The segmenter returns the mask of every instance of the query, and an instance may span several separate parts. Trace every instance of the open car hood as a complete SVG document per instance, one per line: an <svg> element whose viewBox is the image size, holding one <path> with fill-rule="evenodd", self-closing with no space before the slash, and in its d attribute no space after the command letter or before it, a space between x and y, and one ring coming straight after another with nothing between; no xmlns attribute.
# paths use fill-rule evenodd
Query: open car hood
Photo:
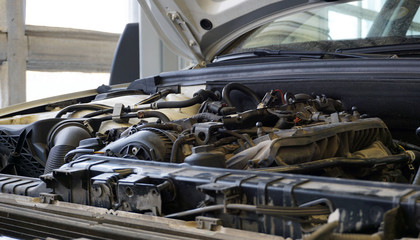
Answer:
<svg viewBox="0 0 420 240"><path fill-rule="evenodd" d="M261 0L257 1L253 0L204 0L194 1L176 0L172 1L162 0L138 0L141 6L143 11L149 19L161 38L171 50L180 55L197 62L202 66L211 61L214 56L229 43L238 37L254 28L278 17L305 8L314 7L314 5L331 4L326 1L316 0Z"/></svg>
<svg viewBox="0 0 420 240"><path fill-rule="evenodd" d="M267 3L233 0L223 13L217 8L228 1L190 1L185 4L178 0L164 2L143 0L142 4L150 8L149 14L159 13L155 23L164 39L172 39L180 51L203 65L217 55L207 67L162 73L133 81L129 84L109 87L102 85L97 93L90 91L14 106L0 111L0 234L20 239L52 237L58 239L88 238L109 239L227 239L232 240L273 239L418 239L420 235L420 93L420 24L416 14L420 8L420 0L394 1L365 0L329 6L343 1L286 0ZM372 22L367 28L363 27L368 20ZM317 4L328 6L319 10ZM120 41L119 47L129 48ZM194 13L187 14L182 8Z"/></svg>

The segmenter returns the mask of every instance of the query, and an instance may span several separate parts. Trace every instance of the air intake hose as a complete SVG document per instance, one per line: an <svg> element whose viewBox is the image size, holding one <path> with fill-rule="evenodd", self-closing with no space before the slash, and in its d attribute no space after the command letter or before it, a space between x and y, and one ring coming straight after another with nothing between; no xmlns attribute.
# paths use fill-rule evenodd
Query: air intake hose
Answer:
<svg viewBox="0 0 420 240"><path fill-rule="evenodd" d="M154 109L173 108L182 108L192 106L203 102L207 100L207 99L218 100L219 96L218 98L212 91L202 89L195 93L194 92L193 98L187 100L181 101L175 101L159 102L155 102L151 104L150 103L150 108Z"/></svg>
<svg viewBox="0 0 420 240"><path fill-rule="evenodd" d="M92 137L89 131L83 124L76 122L65 122L67 123L61 124L52 131L49 136L49 144L53 146L49 153L44 172L44 174L50 173L54 169L58 168L64 164L64 158L67 153L72 150L79 146L79 142L84 139Z"/></svg>
<svg viewBox="0 0 420 240"><path fill-rule="evenodd" d="M261 101L261 100L253 90L242 84L235 82L233 82L228 84L223 88L222 93L222 98L226 103L229 107L234 107L230 97L230 94L232 90L236 90L240 91L250 97L250 98L254 103L257 107Z"/></svg>

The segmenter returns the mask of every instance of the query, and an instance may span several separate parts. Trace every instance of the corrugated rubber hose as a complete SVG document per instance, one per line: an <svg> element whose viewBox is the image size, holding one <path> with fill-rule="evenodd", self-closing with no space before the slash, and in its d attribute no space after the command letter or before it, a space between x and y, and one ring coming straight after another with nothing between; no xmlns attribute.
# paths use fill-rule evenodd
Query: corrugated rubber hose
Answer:
<svg viewBox="0 0 420 240"><path fill-rule="evenodd" d="M92 137L87 128L81 124L76 122L68 122L55 127L49 137L50 144L52 147L49 153L44 172L44 174L50 173L54 169L58 168L65 163L64 159L66 154L70 151L76 148L79 144L80 140Z"/></svg>

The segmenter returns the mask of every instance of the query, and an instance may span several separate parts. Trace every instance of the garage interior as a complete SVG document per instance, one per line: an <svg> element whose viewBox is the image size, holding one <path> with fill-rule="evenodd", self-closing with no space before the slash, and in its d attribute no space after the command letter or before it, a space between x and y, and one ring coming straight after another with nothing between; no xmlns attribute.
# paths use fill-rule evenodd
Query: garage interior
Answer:
<svg viewBox="0 0 420 240"><path fill-rule="evenodd" d="M36 0L0 0L0 235L29 239L236 239L301 239L306 240L335 239L418 239L420 230L420 113L420 105L420 0L302 0L196 0ZM44 21L35 21L34 15L44 15ZM59 17L68 20L69 24L60 24ZM90 21L102 26L94 28Z"/></svg>
<svg viewBox="0 0 420 240"><path fill-rule="evenodd" d="M63 27L40 26L27 24L26 16L32 4L40 4L44 9L46 15L55 9L48 8L48 1L41 1L31 2L23 0L0 0L0 108L1 108L35 99L27 96L37 90L32 87L27 72L70 73L102 73L102 78L108 78L116 48L120 37L119 33ZM140 38L139 45L140 65L139 78L153 75L165 71L177 70L185 67L188 63L183 59L175 55L164 46L147 19L141 12L138 2L134 0L125 0L125 2L112 0L110 1L97 1L104 5L120 4L126 6L127 23L139 23ZM39 94L55 94L46 86L39 87L47 90ZM83 9L92 12L92 17L95 17L94 13L98 9ZM62 1L63 4L78 4L73 1ZM52 75L52 77L58 78L63 75ZM85 4L78 6L82 9ZM150 59L150 55L157 56ZM60 81L60 79L55 79L52 81ZM77 88L73 92L81 89Z"/></svg>

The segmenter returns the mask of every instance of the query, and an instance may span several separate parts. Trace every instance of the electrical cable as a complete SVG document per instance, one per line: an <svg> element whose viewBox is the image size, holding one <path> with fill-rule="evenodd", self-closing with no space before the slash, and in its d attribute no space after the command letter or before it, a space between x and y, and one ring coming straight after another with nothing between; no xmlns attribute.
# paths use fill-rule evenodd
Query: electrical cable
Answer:
<svg viewBox="0 0 420 240"><path fill-rule="evenodd" d="M230 135L236 137L245 141L251 146L255 146L255 145L250 138L247 138L243 135L230 130L220 128L220 129L217 130L221 133L225 133Z"/></svg>
<svg viewBox="0 0 420 240"><path fill-rule="evenodd" d="M113 112L113 108L108 108L110 109L105 109L97 111L84 115L83 118L89 118L100 115L104 114L111 113Z"/></svg>
<svg viewBox="0 0 420 240"><path fill-rule="evenodd" d="M399 145L401 145L404 149L420 151L420 146L419 146L405 142L398 140L393 139L392 141L396 144Z"/></svg>
<svg viewBox="0 0 420 240"><path fill-rule="evenodd" d="M121 116L120 118L122 119L137 118L138 118L138 115L135 113L131 113L133 114L126 114ZM106 121L114 119L111 117L113 116L104 116L106 117L98 118L100 121Z"/></svg>
<svg viewBox="0 0 420 240"><path fill-rule="evenodd" d="M145 99L144 99L139 102L134 105L137 105L146 104L154 102L166 96L170 93L173 93L174 91L170 89L164 89L164 90L157 92L149 97Z"/></svg>
<svg viewBox="0 0 420 240"><path fill-rule="evenodd" d="M60 118L65 114L69 112L75 111L86 110L100 110L109 109L110 107L105 105L99 104L75 104L77 105L72 105L64 108L59 111L56 115L55 118Z"/></svg>

